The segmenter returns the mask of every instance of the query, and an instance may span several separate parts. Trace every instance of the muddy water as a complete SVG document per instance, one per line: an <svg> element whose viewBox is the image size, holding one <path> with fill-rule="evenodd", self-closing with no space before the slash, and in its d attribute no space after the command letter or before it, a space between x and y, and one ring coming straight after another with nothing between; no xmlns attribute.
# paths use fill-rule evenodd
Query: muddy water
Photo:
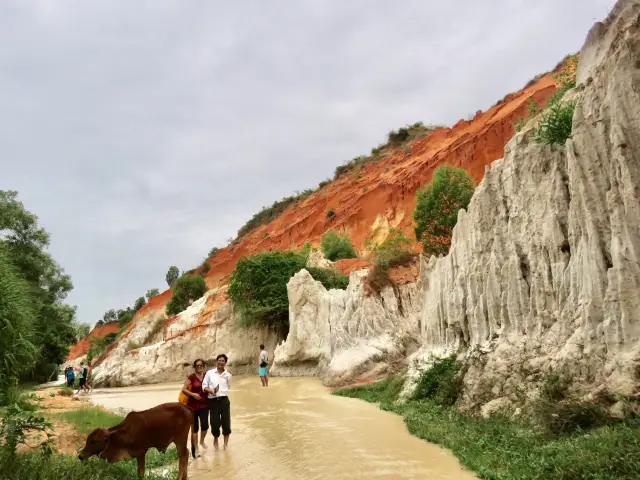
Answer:
<svg viewBox="0 0 640 480"><path fill-rule="evenodd" d="M358 400L333 396L314 378L272 378L268 388L260 388L259 377L235 377L230 396L232 421L232 432L228 451L213 451L211 435L207 437L208 450L201 451L204 456L189 461L189 479L269 480L382 479L466 480L477 478L461 468L456 458L449 452L411 436L407 431L400 416L379 410L376 406ZM163 403L177 400L180 384L161 384L93 391L92 401L109 409L142 410Z"/></svg>

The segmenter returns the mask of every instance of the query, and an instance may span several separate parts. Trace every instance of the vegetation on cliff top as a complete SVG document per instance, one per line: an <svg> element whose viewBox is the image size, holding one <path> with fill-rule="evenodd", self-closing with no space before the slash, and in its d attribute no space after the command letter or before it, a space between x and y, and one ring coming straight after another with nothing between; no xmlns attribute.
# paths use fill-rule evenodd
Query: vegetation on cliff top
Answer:
<svg viewBox="0 0 640 480"><path fill-rule="evenodd" d="M207 292L207 287L204 279L200 275L195 276L183 275L174 283L172 296L166 307L166 311L168 315L175 315L186 309L192 302L202 297Z"/></svg>
<svg viewBox="0 0 640 480"><path fill-rule="evenodd" d="M348 281L347 277L331 270L306 267L307 256L304 252L282 251L274 251L261 253L241 258L232 274L229 285L228 294L239 314L239 322L244 325L261 324L273 326L288 331L289 320L288 316L289 306L288 301L287 284L290 278L305 267L312 276L327 288L346 288Z"/></svg>
<svg viewBox="0 0 640 480"><path fill-rule="evenodd" d="M380 403L380 408L402 415L409 431L415 436L450 449L460 460L462 464L477 473L480 478L495 480L519 479L524 480L580 480L584 479L607 480L635 479L640 468L640 418L634 415L621 419L612 419L601 406L572 398L551 375L545 378L540 399L529 415L524 414L514 420L497 414L486 418L460 412L453 406L461 393L462 385L460 378L461 363L454 356L435 362L433 367L420 375L414 395L404 402L397 402L405 379L400 375L367 385L338 390L333 394L361 399L373 403Z"/></svg>
<svg viewBox="0 0 640 480"><path fill-rule="evenodd" d="M348 235L346 234L340 235L332 230L323 235L321 238L321 249L325 258L331 261L335 261L343 259L357 258L357 253Z"/></svg>
<svg viewBox="0 0 640 480"><path fill-rule="evenodd" d="M471 178L464 169L443 165L435 169L432 181L423 188L419 189L416 194L416 205L413 216L416 225L414 230L417 240L422 242L424 252L430 255L446 255L449 251L453 229L457 222L458 213L461 208L466 209L473 195L475 187Z"/></svg>

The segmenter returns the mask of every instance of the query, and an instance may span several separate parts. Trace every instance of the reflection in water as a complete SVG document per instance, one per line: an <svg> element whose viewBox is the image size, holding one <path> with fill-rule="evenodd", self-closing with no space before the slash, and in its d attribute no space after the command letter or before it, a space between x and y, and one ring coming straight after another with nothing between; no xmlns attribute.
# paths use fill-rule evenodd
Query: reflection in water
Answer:
<svg viewBox="0 0 640 480"><path fill-rule="evenodd" d="M271 378L269 388L262 388L257 377L235 377L230 395L231 405L231 434L228 451L213 451L211 434L207 436L208 450L201 450L202 457L189 460L189 479L222 478L232 480L250 480L391 479L464 480L477 478L471 473L464 471L451 453L411 436L407 431L400 416L379 410L376 406L358 400L332 396L315 378ZM142 386L94 391L91 400L110 409L143 410L165 402L177 401L180 383Z"/></svg>

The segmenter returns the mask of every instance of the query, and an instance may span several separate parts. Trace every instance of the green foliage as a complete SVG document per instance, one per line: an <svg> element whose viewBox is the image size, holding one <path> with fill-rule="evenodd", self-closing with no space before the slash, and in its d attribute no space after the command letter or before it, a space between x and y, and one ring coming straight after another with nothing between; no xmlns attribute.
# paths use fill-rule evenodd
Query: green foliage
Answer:
<svg viewBox="0 0 640 480"><path fill-rule="evenodd" d="M112 463L93 458L83 462L79 461L77 457L72 455L49 455L41 453L27 453L9 457L0 453L0 479L24 480L132 480L137 478L137 466L135 460ZM161 457L169 456L173 451L173 456L178 457L175 448L170 448L166 454L162 454L154 449L147 451L145 480L165 480L169 478L177 478L177 467L168 468L168 476L161 472L153 473L150 469L167 464L157 462L159 458L164 462L175 461Z"/></svg>
<svg viewBox="0 0 640 480"><path fill-rule="evenodd" d="M349 282L349 277L342 274L331 269L312 267L305 267L314 279L321 282L326 289L337 289L346 290Z"/></svg>
<svg viewBox="0 0 640 480"><path fill-rule="evenodd" d="M175 266L171 266L168 270L165 278L167 283L169 287L172 287L179 277L180 276L179 269Z"/></svg>
<svg viewBox="0 0 640 480"><path fill-rule="evenodd" d="M339 235L334 231L329 231L322 236L321 241L321 249L325 258L331 261L336 261L342 259L357 258L357 254L353 245L348 235L347 234Z"/></svg>
<svg viewBox="0 0 640 480"><path fill-rule="evenodd" d="M416 239L422 242L424 252L431 255L447 254L449 250L453 228L457 222L458 211L462 208L467 208L475 189L472 178L462 169L446 166L439 166L434 173L433 180L423 188L418 190L416 194L416 205L413 215L416 224L415 229Z"/></svg>
<svg viewBox="0 0 640 480"><path fill-rule="evenodd" d="M112 333L102 337L91 337L90 344L87 353L86 362L90 364L96 359L106 352L109 347L118 339L119 335L114 333Z"/></svg>
<svg viewBox="0 0 640 480"><path fill-rule="evenodd" d="M527 99L527 116L520 118L514 126L514 130L517 132L521 131L529 120L538 114L541 110L540 106L532 98Z"/></svg>
<svg viewBox="0 0 640 480"><path fill-rule="evenodd" d="M349 387L335 391L334 395L360 399L372 403L379 403L381 407L386 410L390 408L398 399L406 378L406 371L389 377L386 379L371 383L354 387Z"/></svg>
<svg viewBox="0 0 640 480"><path fill-rule="evenodd" d="M575 66L577 66L577 55L570 55L559 64L552 76L559 87L549 99L538 124L533 131L533 138L535 142L547 145L563 145L571 135L572 127L572 120L576 102L568 102L562 105L561 101L567 91L575 87L576 83L575 74ZM520 131L529 120L540 113L540 107L533 100L529 99L527 116L519 119L514 126L516 133Z"/></svg>
<svg viewBox="0 0 640 480"><path fill-rule="evenodd" d="M27 282L18 276L15 268L10 262L6 251L0 243L0 381L0 392L12 383L12 377L18 377L26 373L35 366L36 359L39 352L34 344L35 336L30 290Z"/></svg>
<svg viewBox="0 0 640 480"><path fill-rule="evenodd" d="M335 215L335 210L332 208L331 208L327 210L327 218L333 218Z"/></svg>
<svg viewBox="0 0 640 480"><path fill-rule="evenodd" d="M2 361L9 361L9 356L23 356L20 368L20 374L23 380L46 381L57 373L57 365L63 363L68 354L69 346L76 340L75 319L75 308L63 302L73 286L70 278L45 250L49 244L49 234L38 225L38 218L26 209L18 199L16 191L0 191L0 248L2 252L2 288L9 294L1 307L17 321L6 338L17 335L15 344L3 353ZM27 301L30 315L29 325L24 321ZM14 322L10 317L3 317L0 321L4 323ZM29 330L38 334L29 336ZM19 345L21 352L13 351ZM0 342L4 343L4 330ZM23 296L28 293L28 300Z"/></svg>
<svg viewBox="0 0 640 480"><path fill-rule="evenodd" d="M74 323L74 328L76 332L76 337L75 335L76 341L77 341L89 335L91 328L88 324L82 323Z"/></svg>
<svg viewBox="0 0 640 480"><path fill-rule="evenodd" d="M462 391L462 380L459 375L462 363L457 360L455 354L448 357L436 360L430 368L422 372L413 395L414 400L428 399L440 406L449 406L454 405Z"/></svg>
<svg viewBox="0 0 640 480"><path fill-rule="evenodd" d="M200 268L199 274L203 277L205 277L210 270L211 268L210 264L205 259L205 261Z"/></svg>
<svg viewBox="0 0 640 480"><path fill-rule="evenodd" d="M371 249L375 265L385 269L391 267L403 264L413 259L415 255L411 249L412 242L401 229L391 228L387 237L384 241L379 244L374 244L370 241L366 242L366 247Z"/></svg>
<svg viewBox="0 0 640 480"><path fill-rule="evenodd" d="M571 135L573 115L575 107L575 102L567 102L563 104L557 103L552 105L542 113L541 119L537 127L534 132L534 140L539 143L547 145L563 145Z"/></svg>
<svg viewBox="0 0 640 480"><path fill-rule="evenodd" d="M276 251L272 252L264 252L254 255L241 258L237 263L230 280L228 294L240 316L241 324L262 324L282 326L288 326L288 305L287 282L293 275L305 267L306 258L299 253L287 251Z"/></svg>
<svg viewBox="0 0 640 480"><path fill-rule="evenodd" d="M166 307L166 311L168 315L175 315L183 311L194 301L202 297L207 292L207 287L204 279L200 276L193 276L183 275L174 283L172 296Z"/></svg>
<svg viewBox="0 0 640 480"><path fill-rule="evenodd" d="M444 126L440 125L429 125L425 126L421 121L389 132L387 138L387 142L376 147L371 150L371 155L367 156L359 156L337 167L334 173L334 181L347 174L362 168L367 164L378 159L382 154L391 149L403 147L413 140L427 136L435 130Z"/></svg>
<svg viewBox="0 0 640 480"><path fill-rule="evenodd" d="M212 259L215 258L215 257L219 251L219 248L217 247L213 247L210 251L208 255L208 258Z"/></svg>
<svg viewBox="0 0 640 480"><path fill-rule="evenodd" d="M0 469L5 461L14 456L19 445L25 445L29 434L32 432L39 432L46 435L47 439L42 446L46 452L51 453L50 445L51 435L50 430L52 427L51 423L31 411L24 410L19 405L14 403L8 406L4 411L0 421Z"/></svg>
<svg viewBox="0 0 640 480"><path fill-rule="evenodd" d="M238 230L238 238L242 237L261 225L268 224L282 214L287 207L294 204L312 194L314 190L308 189L296 195L287 197L275 202L269 207L264 207L256 214L244 225Z"/></svg>
<svg viewBox="0 0 640 480"><path fill-rule="evenodd" d="M159 295L160 292L159 289L155 288L151 289L150 289L147 291L145 297L146 295L147 300L154 296Z"/></svg>
<svg viewBox="0 0 640 480"><path fill-rule="evenodd" d="M136 312L142 308L146 303L146 299L144 297L140 297L135 301L133 309Z"/></svg>

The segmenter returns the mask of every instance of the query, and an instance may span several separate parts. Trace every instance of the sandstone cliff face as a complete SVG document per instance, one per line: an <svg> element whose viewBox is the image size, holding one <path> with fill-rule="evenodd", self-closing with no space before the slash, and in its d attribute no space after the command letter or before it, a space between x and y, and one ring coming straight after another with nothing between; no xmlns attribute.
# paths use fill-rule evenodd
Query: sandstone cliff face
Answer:
<svg viewBox="0 0 640 480"><path fill-rule="evenodd" d="M182 380L193 371L192 364L198 358L203 358L211 367L217 354L224 353L229 357L229 368L234 374L257 373L259 346L263 342L272 352L278 340L276 333L265 328L246 328L237 326L231 303L224 298L224 292L214 289L168 322L163 314L150 315L135 325L110 353L105 360L94 369L94 386L124 386Z"/></svg>
<svg viewBox="0 0 640 480"><path fill-rule="evenodd" d="M321 377L327 385L338 385L362 378L369 378L387 373L417 347L418 328L421 297L419 283L411 283L397 288L387 287L378 295L366 295L364 280L367 274L366 269L352 272L347 290L326 290L320 282L314 280L306 270L302 270L290 279L288 286L290 311L290 331L285 341L278 345L274 353L274 362L271 371L272 375L316 375Z"/></svg>

